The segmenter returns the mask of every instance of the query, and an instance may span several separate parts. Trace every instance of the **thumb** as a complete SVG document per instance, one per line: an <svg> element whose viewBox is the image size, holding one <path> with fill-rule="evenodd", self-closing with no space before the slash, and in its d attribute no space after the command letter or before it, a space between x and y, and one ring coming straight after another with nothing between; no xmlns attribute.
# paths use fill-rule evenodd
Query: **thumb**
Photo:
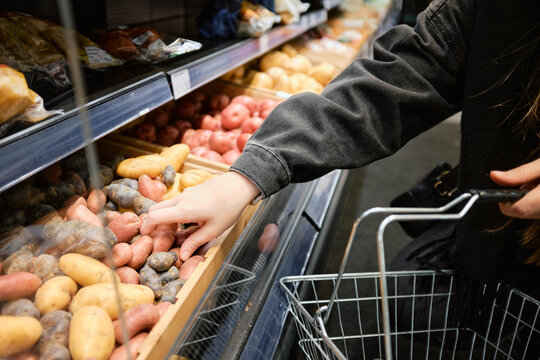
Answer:
<svg viewBox="0 0 540 360"><path fill-rule="evenodd" d="M504 186L516 186L528 183L539 178L540 178L540 158L534 161L506 171L490 171L490 177L493 181L499 185Z"/></svg>
<svg viewBox="0 0 540 360"><path fill-rule="evenodd" d="M217 237L215 233L208 224L202 225L202 227L192 234L182 243L180 251L180 256L182 261L186 261L197 249L211 240Z"/></svg>

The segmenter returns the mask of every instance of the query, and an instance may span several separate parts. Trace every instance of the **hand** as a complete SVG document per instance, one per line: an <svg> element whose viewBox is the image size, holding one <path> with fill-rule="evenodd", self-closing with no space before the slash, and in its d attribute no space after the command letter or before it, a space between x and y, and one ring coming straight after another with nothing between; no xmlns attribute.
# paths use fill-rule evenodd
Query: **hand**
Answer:
<svg viewBox="0 0 540 360"><path fill-rule="evenodd" d="M196 186L187 188L178 196L172 199L161 202L150 207L147 218L143 223L140 230L143 235L150 234L158 225L176 223L198 223L202 226L187 238L182 245L180 251L181 258L184 262L201 246L220 235L236 222L246 207L260 192L256 185L242 175L232 171L213 178Z"/></svg>
<svg viewBox="0 0 540 360"><path fill-rule="evenodd" d="M502 213L508 216L527 219L540 219L540 159L536 160L507 171L490 171L490 178L496 183L503 186L520 186L520 188L529 190L528 194L518 201L513 203L507 202L498 204Z"/></svg>

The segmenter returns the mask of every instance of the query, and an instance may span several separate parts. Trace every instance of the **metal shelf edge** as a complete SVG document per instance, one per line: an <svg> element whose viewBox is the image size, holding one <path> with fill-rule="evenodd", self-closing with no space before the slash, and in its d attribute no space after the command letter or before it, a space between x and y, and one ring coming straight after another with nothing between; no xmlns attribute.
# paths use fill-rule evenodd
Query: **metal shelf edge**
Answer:
<svg viewBox="0 0 540 360"><path fill-rule="evenodd" d="M327 14L326 10L318 10L303 15L298 23L278 27L259 37L245 40L228 48L197 60L188 64L167 72L171 80L174 98L177 99L197 88L219 77L240 65L247 62L284 43L296 37L309 29L321 24L327 20Z"/></svg>
<svg viewBox="0 0 540 360"><path fill-rule="evenodd" d="M0 192L5 190L94 141L167 102L172 100L172 93L165 74L161 73L146 80L133 84L126 88L110 94L104 98L98 99L87 104L86 106L92 134L91 139L84 139L79 109L72 110L63 115L52 120L50 126L44 126L36 131L30 128L22 136L18 134L18 138L1 147L0 166L3 170L0 174Z"/></svg>

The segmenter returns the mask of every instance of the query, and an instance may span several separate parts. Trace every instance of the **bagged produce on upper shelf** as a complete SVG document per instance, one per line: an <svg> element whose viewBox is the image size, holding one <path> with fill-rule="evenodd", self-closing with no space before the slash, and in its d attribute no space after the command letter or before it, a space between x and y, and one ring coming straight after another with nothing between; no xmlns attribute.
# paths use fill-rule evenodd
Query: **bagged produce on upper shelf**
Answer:
<svg viewBox="0 0 540 360"><path fill-rule="evenodd" d="M127 61L151 62L156 63L179 55L198 50L202 47L202 43L186 39L174 37L170 35L160 35L155 30L139 27L133 28L120 28L109 30L100 29L93 32L93 37L106 51L120 59Z"/></svg>

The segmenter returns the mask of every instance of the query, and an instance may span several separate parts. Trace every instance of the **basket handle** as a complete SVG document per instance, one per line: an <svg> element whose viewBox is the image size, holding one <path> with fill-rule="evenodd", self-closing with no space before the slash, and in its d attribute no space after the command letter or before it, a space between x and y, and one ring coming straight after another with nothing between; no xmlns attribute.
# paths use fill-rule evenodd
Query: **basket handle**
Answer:
<svg viewBox="0 0 540 360"><path fill-rule="evenodd" d="M383 328L385 336L385 343L386 359L391 360L390 324L388 308L385 255L383 234L385 229L391 222L398 221L433 220L458 220L465 216L465 215L476 202L514 202L522 198L529 191L523 190L484 190L472 189L441 207L434 208L382 207L378 207L367 210L356 220L350 234L331 298L327 306L323 307L316 312L320 316L325 312L323 323L327 322L334 303L337 297L337 293L347 264L352 244L358 229L359 224L368 217L375 214L389 214L381 223L377 232L377 238L378 260L380 276L380 290L382 302L383 320ZM451 213L446 213L461 203L466 203L459 212Z"/></svg>

